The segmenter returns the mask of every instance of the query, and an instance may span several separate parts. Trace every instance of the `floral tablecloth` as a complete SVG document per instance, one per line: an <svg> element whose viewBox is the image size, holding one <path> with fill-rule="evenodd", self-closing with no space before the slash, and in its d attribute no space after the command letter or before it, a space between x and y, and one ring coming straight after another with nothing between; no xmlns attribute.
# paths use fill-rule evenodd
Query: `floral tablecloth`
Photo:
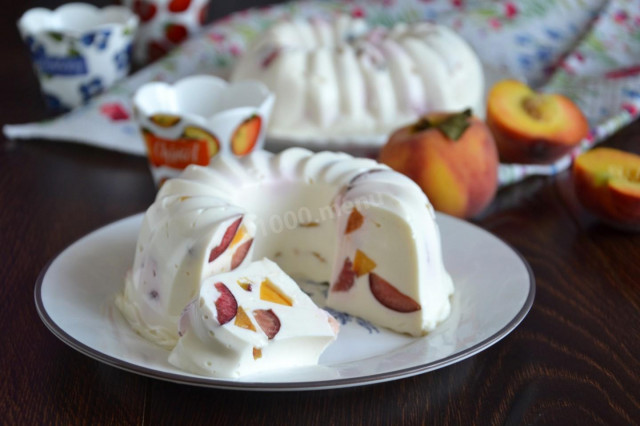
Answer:
<svg viewBox="0 0 640 426"><path fill-rule="evenodd" d="M87 104L55 119L43 122L4 126L4 131L8 138L36 138L83 143L137 155L145 155L145 147L131 112L131 96L137 88L148 81L159 80L171 82L188 75L201 73L227 76L236 59L252 39L275 21L284 17L329 14L339 11L365 17L373 24L389 25L401 20L409 21L430 20L452 27L474 47L484 65L489 87L493 82L506 77L517 78L542 91L566 94L578 104L589 120L591 133L571 154L550 165L500 164L499 181L504 186L535 174L552 175L568 167L574 157L638 117L640 110L640 0L511 0L505 1L455 0L361 0L337 3L323 1L287 3L266 8L248 10L233 14L206 27L200 35L188 41L161 60L137 72Z"/></svg>

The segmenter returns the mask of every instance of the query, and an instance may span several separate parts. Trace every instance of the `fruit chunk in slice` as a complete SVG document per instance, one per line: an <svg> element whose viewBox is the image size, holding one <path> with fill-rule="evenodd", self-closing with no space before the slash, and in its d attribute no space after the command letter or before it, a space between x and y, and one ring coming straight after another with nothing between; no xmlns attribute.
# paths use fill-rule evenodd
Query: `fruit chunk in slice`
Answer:
<svg viewBox="0 0 640 426"><path fill-rule="evenodd" d="M209 262L213 262L217 258L227 249L236 233L242 221L242 216L236 220L228 227L223 236L221 243L217 246L212 249L209 256Z"/></svg>
<svg viewBox="0 0 640 426"><path fill-rule="evenodd" d="M351 212L347 221L346 229L345 230L345 234L349 234L349 233L353 232L361 227L364 221L364 217L355 207Z"/></svg>
<svg viewBox="0 0 640 426"><path fill-rule="evenodd" d="M288 296L281 292L281 290L274 285L272 281L267 278L261 283L260 294L260 299L262 300L271 302L287 306L292 306L292 301Z"/></svg>
<svg viewBox="0 0 640 426"><path fill-rule="evenodd" d="M251 282L241 279L239 280L237 280L238 285L244 290L250 292L252 291L253 287Z"/></svg>
<svg viewBox="0 0 640 426"><path fill-rule="evenodd" d="M236 245L247 235L246 227L245 226L241 226L233 239L230 244L230 247L234 247Z"/></svg>
<svg viewBox="0 0 640 426"><path fill-rule="evenodd" d="M254 360L256 360L262 357L262 352L260 348L253 347L253 356Z"/></svg>
<svg viewBox="0 0 640 426"><path fill-rule="evenodd" d="M249 251L253 242L253 238L245 242L239 246L235 252L232 257L231 264L231 270L236 269L243 262Z"/></svg>
<svg viewBox="0 0 640 426"><path fill-rule="evenodd" d="M392 310L403 313L408 313L417 311L421 309L421 306L414 300L410 297L402 293L394 286L375 273L371 273L369 276L370 289L375 298L384 306Z"/></svg>
<svg viewBox="0 0 640 426"><path fill-rule="evenodd" d="M347 291L351 289L355 281L356 275L353 269L353 265L350 259L347 257L344 262L343 267L336 281L330 290L336 292L343 291Z"/></svg>
<svg viewBox="0 0 640 426"><path fill-rule="evenodd" d="M279 319L275 313L271 309L267 310L263 309L258 309L253 311L253 315L261 329L262 329L269 339L273 339L279 331L281 324Z"/></svg>
<svg viewBox="0 0 640 426"><path fill-rule="evenodd" d="M354 261L353 269L358 278L372 271L377 266L376 263L367 256L362 251L358 249L355 254Z"/></svg>
<svg viewBox="0 0 640 426"><path fill-rule="evenodd" d="M220 282L214 284L215 288L220 292L220 295L215 302L215 305L217 313L217 320L220 325L223 325L230 321L235 317L238 310L238 305L234 296L224 283Z"/></svg>
<svg viewBox="0 0 640 426"><path fill-rule="evenodd" d="M250 330L255 332L256 330L248 315L246 313L244 309L240 306L237 311L236 319L233 324L239 327Z"/></svg>

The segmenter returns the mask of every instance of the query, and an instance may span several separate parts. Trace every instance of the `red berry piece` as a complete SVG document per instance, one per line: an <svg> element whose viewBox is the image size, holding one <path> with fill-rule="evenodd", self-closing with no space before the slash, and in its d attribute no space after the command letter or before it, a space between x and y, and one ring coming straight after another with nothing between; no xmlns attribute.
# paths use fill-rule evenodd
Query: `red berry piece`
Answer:
<svg viewBox="0 0 640 426"><path fill-rule="evenodd" d="M215 302L217 313L218 324L223 325L232 320L236 315L238 308L237 302L234 296L224 283L218 281L214 286L221 294Z"/></svg>
<svg viewBox="0 0 640 426"><path fill-rule="evenodd" d="M252 245L253 239L249 239L238 247L232 257L231 264L231 270L235 269L242 264L250 249Z"/></svg>
<svg viewBox="0 0 640 426"><path fill-rule="evenodd" d="M336 281L332 287L330 291L349 291L354 284L356 276L351 260L347 257L344 262L343 267Z"/></svg>
<svg viewBox="0 0 640 426"><path fill-rule="evenodd" d="M421 306L414 300L410 297L400 292L398 289L375 273L370 273L369 276L370 289L375 298L384 306L392 310L403 313L408 313L420 310Z"/></svg>
<svg viewBox="0 0 640 426"><path fill-rule="evenodd" d="M191 3L191 0L171 0L168 5L168 9L170 12L177 13L182 12L188 9Z"/></svg>
<svg viewBox="0 0 640 426"><path fill-rule="evenodd" d="M267 310L259 309L254 311L253 310L253 315L261 329L262 329L269 339L273 339L280 329L281 325L280 321L276 314L271 309Z"/></svg>
<svg viewBox="0 0 640 426"><path fill-rule="evenodd" d="M209 256L209 262L213 262L217 258L227 249L237 232L242 220L242 217L240 217L229 226L225 232L222 239L221 243L217 246L212 249Z"/></svg>

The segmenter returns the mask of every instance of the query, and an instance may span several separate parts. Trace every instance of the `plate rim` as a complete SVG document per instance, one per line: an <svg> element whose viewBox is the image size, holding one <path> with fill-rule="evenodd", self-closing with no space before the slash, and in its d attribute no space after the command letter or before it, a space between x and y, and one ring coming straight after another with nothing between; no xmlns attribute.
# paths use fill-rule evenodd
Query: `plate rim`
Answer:
<svg viewBox="0 0 640 426"><path fill-rule="evenodd" d="M341 378L318 381L272 382L226 380L202 376L196 376L167 372L129 362L104 353L77 340L56 323L46 310L42 296L42 291L45 277L52 264L73 246L82 242L101 230L144 215L144 211L112 221L96 228L70 243L60 250L42 268L35 283L34 294L36 309L42 321L52 334L68 346L88 357L113 367L150 378L181 384L208 388L253 391L297 391L334 389L369 385L416 376L454 364L470 357L490 347L511 333L524 319L533 305L536 292L535 276L529 263L518 250L498 236L473 223L439 212L437 214L473 227L498 240L516 255L525 267L528 278L528 292L523 304L513 318L493 334L471 346L448 356L429 362L398 370L349 378Z"/></svg>

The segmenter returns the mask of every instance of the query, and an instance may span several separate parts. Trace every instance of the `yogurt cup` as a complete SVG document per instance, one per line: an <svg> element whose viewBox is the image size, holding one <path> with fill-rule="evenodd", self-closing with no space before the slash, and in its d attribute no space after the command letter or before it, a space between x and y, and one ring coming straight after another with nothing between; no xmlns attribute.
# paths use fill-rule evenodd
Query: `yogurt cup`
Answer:
<svg viewBox="0 0 640 426"><path fill-rule="evenodd" d="M127 75L130 69L132 44L137 30L139 20L128 8L120 6L111 6L100 8L84 3L69 3L52 10L41 8L30 9L24 13L17 23L21 35L28 47L31 57L47 106L55 110L68 110L85 103Z"/></svg>
<svg viewBox="0 0 640 426"><path fill-rule="evenodd" d="M140 87L133 96L134 114L139 125L146 147L152 175L157 186L161 185L165 180L179 175L182 170L191 164L206 166L215 155L230 155L241 156L263 148L267 126L275 98L265 85L256 81L244 81L231 84L220 78L208 75L196 75L179 80L172 85L162 82L151 82Z"/></svg>

